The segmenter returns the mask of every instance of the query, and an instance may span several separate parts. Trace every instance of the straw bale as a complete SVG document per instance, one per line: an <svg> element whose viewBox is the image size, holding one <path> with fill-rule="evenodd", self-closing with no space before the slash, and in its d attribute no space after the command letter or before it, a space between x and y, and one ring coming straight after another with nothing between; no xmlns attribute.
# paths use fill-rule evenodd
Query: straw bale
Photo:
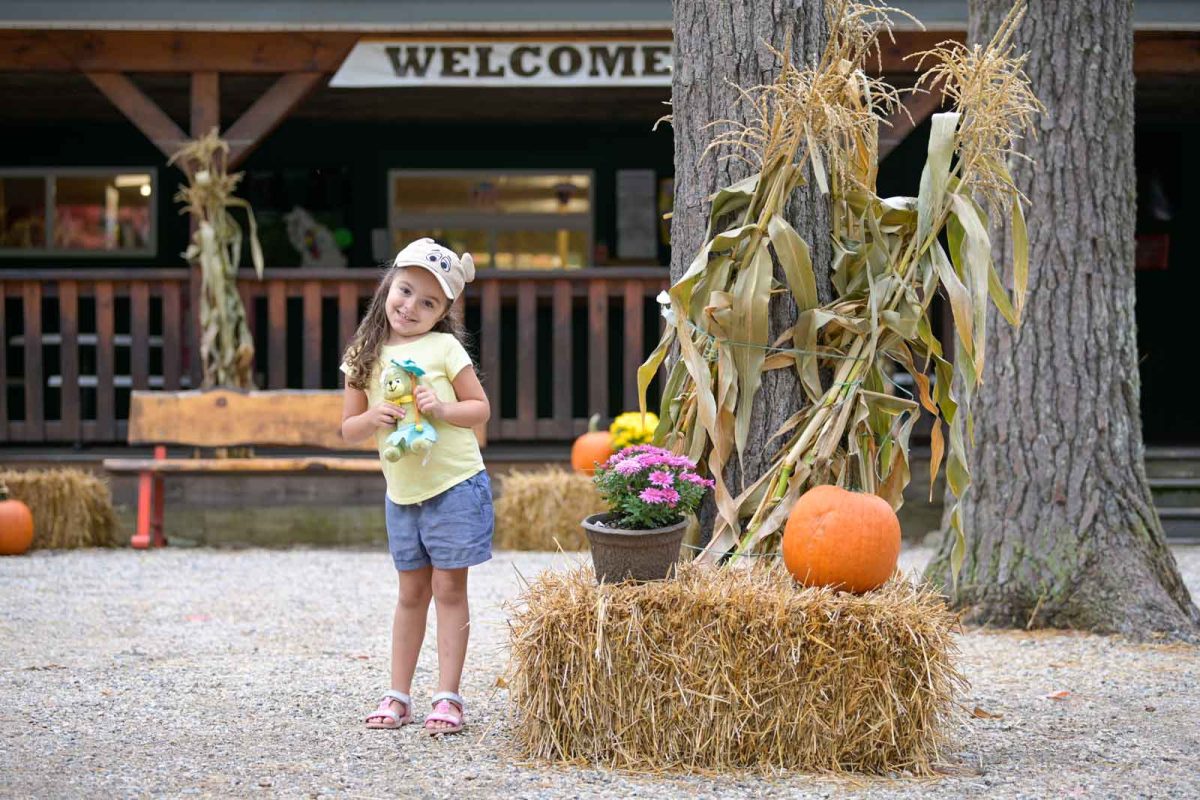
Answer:
<svg viewBox="0 0 1200 800"><path fill-rule="evenodd" d="M556 550L575 551L587 549L588 545L580 523L586 516L607 510L590 476L551 467L543 470L528 472L513 472L501 477L495 508L495 548L515 550Z"/></svg>
<svg viewBox="0 0 1200 800"><path fill-rule="evenodd" d="M92 473L76 469L65 468L46 470L0 470L0 478L7 486L11 497L21 500L30 508L34 521L33 549L46 548L63 549L83 547L112 546L116 543L117 522L107 481Z"/></svg>
<svg viewBox="0 0 1200 800"><path fill-rule="evenodd" d="M957 620L934 591L899 578L864 596L798 587L780 566L722 570L687 563L674 581L596 586L591 568L545 573L528 586L511 610L511 697L516 706L515 742L522 757L595 764L638 771L672 769L707 772L732 770L931 774L948 741L954 703L966 684L955 665Z"/></svg>

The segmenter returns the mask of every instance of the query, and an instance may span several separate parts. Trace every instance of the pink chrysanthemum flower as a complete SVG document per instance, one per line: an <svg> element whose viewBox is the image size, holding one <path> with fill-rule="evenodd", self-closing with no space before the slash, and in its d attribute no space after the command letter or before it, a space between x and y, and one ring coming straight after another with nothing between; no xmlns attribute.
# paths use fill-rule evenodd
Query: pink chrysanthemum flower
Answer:
<svg viewBox="0 0 1200 800"><path fill-rule="evenodd" d="M646 488L639 495L640 499L648 503L655 504L665 504L673 506L680 500L679 493L672 489L658 488Z"/></svg>
<svg viewBox="0 0 1200 800"><path fill-rule="evenodd" d="M613 468L617 473L626 476L632 475L642 471L646 467L636 458L626 458L616 464Z"/></svg>
<svg viewBox="0 0 1200 800"><path fill-rule="evenodd" d="M684 480L697 485L709 488L713 488L715 485L715 481L708 479L706 479L695 473L686 472L681 474L681 478Z"/></svg>
<svg viewBox="0 0 1200 800"><path fill-rule="evenodd" d="M674 475L670 472L659 470L650 473L649 478L650 483L663 488L672 488L674 484Z"/></svg>

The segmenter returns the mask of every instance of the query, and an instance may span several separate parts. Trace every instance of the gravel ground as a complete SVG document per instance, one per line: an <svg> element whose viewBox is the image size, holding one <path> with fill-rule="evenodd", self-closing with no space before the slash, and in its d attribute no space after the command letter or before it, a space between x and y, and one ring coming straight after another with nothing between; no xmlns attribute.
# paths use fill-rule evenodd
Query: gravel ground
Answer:
<svg viewBox="0 0 1200 800"><path fill-rule="evenodd" d="M169 549L161 552L109 551L41 552L0 561L0 797L278 796L293 797L721 797L1200 797L1200 650L1180 645L1142 645L1084 634L971 632L962 637L962 665L973 686L963 703L997 718L962 718L959 745L947 759L945 778L852 780L808 775L651 776L516 762L509 751L507 694L495 686L505 667L507 631L502 603L519 593L519 577L566 565L567 555L502 553L470 576L474 626L464 682L469 724L465 735L431 740L411 725L400 732L364 730L361 720L387 685L389 630L396 581L385 554L339 550L235 551ZM436 676L432 634L420 659L414 696L424 706ZM1200 547L1175 551L1193 594L1200 595ZM920 567L931 553L919 547L902 555L904 568Z"/></svg>

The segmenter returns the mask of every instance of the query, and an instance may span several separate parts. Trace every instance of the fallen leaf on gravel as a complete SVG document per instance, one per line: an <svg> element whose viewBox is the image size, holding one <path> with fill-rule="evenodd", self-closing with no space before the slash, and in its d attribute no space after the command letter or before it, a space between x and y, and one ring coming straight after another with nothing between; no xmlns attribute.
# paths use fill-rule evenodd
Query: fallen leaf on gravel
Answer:
<svg viewBox="0 0 1200 800"><path fill-rule="evenodd" d="M370 659L370 656L366 654L354 654L349 656L352 659L362 660L366 660Z"/></svg>
<svg viewBox="0 0 1200 800"><path fill-rule="evenodd" d="M497 676L495 683L496 688L508 688L508 680L503 676Z"/></svg>
<svg viewBox="0 0 1200 800"><path fill-rule="evenodd" d="M203 622L210 621L211 617L207 614L199 613L197 614L190 614L185 616L185 620L191 622Z"/></svg>
<svg viewBox="0 0 1200 800"><path fill-rule="evenodd" d="M977 768L963 764L934 764L930 766L933 773L940 775L959 777L981 777L984 773Z"/></svg>
<svg viewBox="0 0 1200 800"><path fill-rule="evenodd" d="M1156 707L1151 705L1147 705L1144 710L1147 712L1152 712L1156 711Z"/></svg>
<svg viewBox="0 0 1200 800"><path fill-rule="evenodd" d="M976 705L971 712L972 717L983 719L1002 719L1004 715L1003 714L990 712Z"/></svg>
<svg viewBox="0 0 1200 800"><path fill-rule="evenodd" d="M1071 693L1066 690L1060 690L1044 695L1044 697L1048 699L1059 700L1063 700L1069 697Z"/></svg>

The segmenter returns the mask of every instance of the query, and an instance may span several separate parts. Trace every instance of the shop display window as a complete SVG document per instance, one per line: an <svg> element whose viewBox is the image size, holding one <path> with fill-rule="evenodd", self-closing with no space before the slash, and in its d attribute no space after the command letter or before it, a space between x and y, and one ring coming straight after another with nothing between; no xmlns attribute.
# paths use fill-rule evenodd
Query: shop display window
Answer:
<svg viewBox="0 0 1200 800"><path fill-rule="evenodd" d="M353 226L355 200L350 169L344 165L265 167L247 171L240 194L249 202L255 213L260 243L267 265L273 268L288 267L339 268L350 266L354 243ZM248 264L249 253L247 249L243 261Z"/></svg>
<svg viewBox="0 0 1200 800"><path fill-rule="evenodd" d="M13 176L0 176L0 249L29 249L45 247L46 186L44 178Z"/></svg>
<svg viewBox="0 0 1200 800"><path fill-rule="evenodd" d="M0 170L0 255L69 255L73 256L152 255L156 253L155 173L153 169L85 169Z"/></svg>
<svg viewBox="0 0 1200 800"><path fill-rule="evenodd" d="M433 236L458 251L471 251L477 267L518 270L583 268L589 263L592 250L593 200L593 178L591 172L528 171L394 170L390 175L391 231L394 245L397 249L418 236Z"/></svg>

